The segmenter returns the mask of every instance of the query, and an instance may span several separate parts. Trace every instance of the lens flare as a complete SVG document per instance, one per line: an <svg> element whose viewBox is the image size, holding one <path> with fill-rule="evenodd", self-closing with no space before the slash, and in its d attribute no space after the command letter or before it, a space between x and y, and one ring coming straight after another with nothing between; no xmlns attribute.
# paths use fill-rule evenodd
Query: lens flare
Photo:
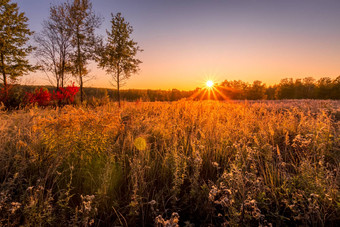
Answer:
<svg viewBox="0 0 340 227"><path fill-rule="evenodd" d="M144 138L140 137L139 137L134 140L134 144L137 149L141 151L145 150L147 145L146 142L146 140Z"/></svg>

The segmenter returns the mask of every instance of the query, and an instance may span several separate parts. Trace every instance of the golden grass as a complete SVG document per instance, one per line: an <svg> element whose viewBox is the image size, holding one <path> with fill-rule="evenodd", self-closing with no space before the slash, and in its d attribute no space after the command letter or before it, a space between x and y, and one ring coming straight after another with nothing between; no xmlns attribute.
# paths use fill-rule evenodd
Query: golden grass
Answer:
<svg viewBox="0 0 340 227"><path fill-rule="evenodd" d="M290 225L294 224L311 225L323 225L334 224L339 221L340 209L339 191L340 131L340 101L308 101L224 102L205 101L197 102L182 101L170 103L124 103L120 110L114 103L92 108L67 106L60 109L27 109L10 112L0 111L0 225L55 225L59 226L76 225L146 225L154 223L159 226L183 224L210 225Z"/></svg>

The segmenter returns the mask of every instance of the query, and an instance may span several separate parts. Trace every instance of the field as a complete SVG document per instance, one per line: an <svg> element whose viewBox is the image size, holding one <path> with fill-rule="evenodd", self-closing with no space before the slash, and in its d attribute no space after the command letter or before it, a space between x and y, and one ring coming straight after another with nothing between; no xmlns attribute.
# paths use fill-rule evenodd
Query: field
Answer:
<svg viewBox="0 0 340 227"><path fill-rule="evenodd" d="M294 225L333 226L340 222L340 101L321 101L303 100L299 101L276 101L254 102L240 101L228 102L206 101L181 101L169 103L150 103L144 102L124 103L120 109L113 103L95 107L66 106L62 108L30 108L13 111L0 110L0 226L50 226L177 226L219 226L223 225L240 226L271 226Z"/></svg>

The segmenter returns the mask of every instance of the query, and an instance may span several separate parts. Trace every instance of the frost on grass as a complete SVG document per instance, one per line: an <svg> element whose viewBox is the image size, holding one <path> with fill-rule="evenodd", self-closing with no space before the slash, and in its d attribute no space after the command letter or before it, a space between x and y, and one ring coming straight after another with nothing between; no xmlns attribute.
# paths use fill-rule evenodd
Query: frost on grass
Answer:
<svg viewBox="0 0 340 227"><path fill-rule="evenodd" d="M197 102L182 101L170 103L124 103L120 109L111 103L98 107L90 107L36 108L7 112L0 109L0 224L44 226L49 225L70 226L127 225L188 226L258 225L262 226L303 225L327 226L339 222L340 212L339 202L340 124L339 117L340 103L335 101L223 102Z"/></svg>

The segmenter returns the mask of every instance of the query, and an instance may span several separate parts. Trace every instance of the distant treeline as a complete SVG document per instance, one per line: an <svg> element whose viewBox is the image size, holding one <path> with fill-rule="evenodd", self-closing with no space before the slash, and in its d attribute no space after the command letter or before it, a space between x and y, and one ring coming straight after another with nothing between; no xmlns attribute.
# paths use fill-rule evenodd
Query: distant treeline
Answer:
<svg viewBox="0 0 340 227"><path fill-rule="evenodd" d="M268 86L260 81L255 81L252 83L247 83L240 80L236 80L230 81L226 80L210 90L206 88L197 88L191 91L181 91L176 89L168 90L144 90L136 89L122 90L121 95L122 99L128 101L134 101L138 100L145 101L174 101L182 99L191 99L198 100L202 99L235 100L257 100L296 99L340 99L340 75L337 78L333 79L326 77L316 80L310 76L303 79L296 79L290 78L282 79L280 83L270 86ZM117 94L117 90L97 88L86 88L85 92L87 99L100 98L108 97L112 100L116 100Z"/></svg>
<svg viewBox="0 0 340 227"><path fill-rule="evenodd" d="M189 98L195 91L181 91L177 89L167 90L163 90L141 89L128 89L126 90L121 90L120 93L121 99L127 101L152 101L150 102L159 101L176 101L185 98ZM117 89L93 88L85 88L85 96L88 101L92 101L94 99L99 99L108 98L111 100L117 101Z"/></svg>
<svg viewBox="0 0 340 227"><path fill-rule="evenodd" d="M238 80L229 81L227 80L221 83L217 88L224 96L230 99L247 99L251 100L266 99L270 100L281 99L340 99L340 76L336 77L338 78L333 79L326 77L320 78L318 81L311 77L307 77L303 79L296 79L290 78L282 79L280 83L271 86L267 86L260 81L255 81L251 84ZM218 94L220 98L223 98L222 95Z"/></svg>
<svg viewBox="0 0 340 227"><path fill-rule="evenodd" d="M121 99L127 101L176 101L182 99L204 100L208 99L227 100L257 100L296 99L340 99L340 76L334 79L326 77L316 80L310 77L302 79L294 79L290 78L282 79L279 84L268 86L260 81L255 81L252 83L247 83L240 80L236 80L230 81L226 80L210 89L206 88L197 88L191 91L181 91L177 89L167 90L133 89L121 90ZM104 103L110 101L117 101L117 90L113 89L99 88L90 88L84 88L85 99L87 103L98 104ZM14 88L11 102L16 106L23 102L26 92L32 92L41 86L16 85ZM52 86L43 86L50 91L57 90Z"/></svg>

